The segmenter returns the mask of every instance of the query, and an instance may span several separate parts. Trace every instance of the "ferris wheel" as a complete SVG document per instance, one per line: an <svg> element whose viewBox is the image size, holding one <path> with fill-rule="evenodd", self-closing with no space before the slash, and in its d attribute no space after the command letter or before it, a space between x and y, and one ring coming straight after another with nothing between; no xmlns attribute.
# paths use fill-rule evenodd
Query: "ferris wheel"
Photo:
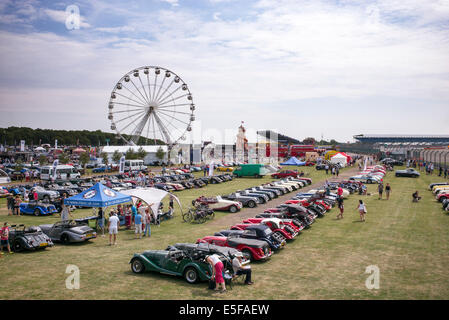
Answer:
<svg viewBox="0 0 449 320"><path fill-rule="evenodd" d="M137 145L140 137L151 139L154 144L158 141L162 141L170 147L186 139L186 134L192 130L192 123L195 119L194 113L195 109L192 95L186 83L175 73L165 68L154 66L144 66L133 70L124 75L117 83L112 90L108 106L108 118L111 122L110 129L116 131L117 135L131 145Z"/></svg>

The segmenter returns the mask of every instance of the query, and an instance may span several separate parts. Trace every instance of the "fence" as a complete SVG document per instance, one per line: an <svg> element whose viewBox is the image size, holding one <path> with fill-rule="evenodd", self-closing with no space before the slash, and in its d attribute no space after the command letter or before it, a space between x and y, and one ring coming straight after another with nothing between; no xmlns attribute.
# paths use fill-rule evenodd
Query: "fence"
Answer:
<svg viewBox="0 0 449 320"><path fill-rule="evenodd" d="M449 166L449 149L410 149L407 153L407 159L412 160L430 162L432 162L436 168L443 167L441 168L447 169Z"/></svg>

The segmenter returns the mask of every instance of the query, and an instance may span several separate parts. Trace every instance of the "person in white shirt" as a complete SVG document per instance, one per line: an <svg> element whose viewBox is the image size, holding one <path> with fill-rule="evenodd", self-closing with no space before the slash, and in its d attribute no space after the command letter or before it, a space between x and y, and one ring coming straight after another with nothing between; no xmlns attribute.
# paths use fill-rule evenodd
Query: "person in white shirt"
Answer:
<svg viewBox="0 0 449 320"><path fill-rule="evenodd" d="M235 277L236 276L238 276L242 274L245 274L245 284L250 285L254 284L251 280L251 270L250 266L242 266L242 261L243 255L241 252L237 252L239 253L236 253L234 258L232 261L232 265Z"/></svg>
<svg viewBox="0 0 449 320"><path fill-rule="evenodd" d="M362 200L359 200L358 208L357 206L360 216L360 221L364 222L365 220L365 216L367 212L366 206L365 205Z"/></svg>
<svg viewBox="0 0 449 320"><path fill-rule="evenodd" d="M118 232L118 228L120 223L119 219L116 214L110 213L110 217L108 222L109 238L109 245L113 245L112 244L112 235L114 239L114 243L113 244L116 245L116 237Z"/></svg>

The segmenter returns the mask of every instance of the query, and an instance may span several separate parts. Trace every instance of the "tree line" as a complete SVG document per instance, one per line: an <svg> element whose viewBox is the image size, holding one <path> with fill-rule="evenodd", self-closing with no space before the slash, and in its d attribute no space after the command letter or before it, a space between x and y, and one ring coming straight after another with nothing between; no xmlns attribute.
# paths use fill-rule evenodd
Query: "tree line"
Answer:
<svg viewBox="0 0 449 320"><path fill-rule="evenodd" d="M113 133L104 132L100 130L93 131L85 130L63 130L41 129L40 128L34 129L26 127L16 127L12 126L7 128L0 128L0 144L5 144L11 146L16 146L20 144L20 140L25 140L26 145L34 145L49 144L53 146L56 140L58 141L58 145L64 145L77 146L75 145L96 147L99 146L104 146L108 144L113 145L126 145L125 141ZM164 142L156 140L140 137L137 143L139 145L162 145ZM127 139L131 138L129 136L125 135L123 135Z"/></svg>

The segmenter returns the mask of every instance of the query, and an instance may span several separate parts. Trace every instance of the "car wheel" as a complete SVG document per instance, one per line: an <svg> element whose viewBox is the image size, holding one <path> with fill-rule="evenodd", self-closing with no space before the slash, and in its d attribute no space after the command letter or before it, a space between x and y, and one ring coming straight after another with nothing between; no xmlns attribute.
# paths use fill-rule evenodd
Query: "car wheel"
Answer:
<svg viewBox="0 0 449 320"><path fill-rule="evenodd" d="M395 174L396 177L399 177L399 174Z"/></svg>
<svg viewBox="0 0 449 320"><path fill-rule="evenodd" d="M65 244L69 243L69 238L67 234L63 234L61 237L61 243Z"/></svg>
<svg viewBox="0 0 449 320"><path fill-rule="evenodd" d="M374 182L371 180L367 180L368 185L369 184L372 184Z"/></svg>
<svg viewBox="0 0 449 320"><path fill-rule="evenodd" d="M249 208L253 208L256 207L256 203L255 202L251 200L251 201L248 202L248 206Z"/></svg>
<svg viewBox="0 0 449 320"><path fill-rule="evenodd" d="M248 249L244 249L243 248L242 253L245 259L249 261L253 261L254 259L252 254L250 250Z"/></svg>
<svg viewBox="0 0 449 320"><path fill-rule="evenodd" d="M36 208L34 211L34 215L37 216L41 215L40 214L40 210Z"/></svg>
<svg viewBox="0 0 449 320"><path fill-rule="evenodd" d="M184 277L187 282L191 284L195 283L198 281L199 277L197 270L193 267L190 267L186 269L184 273Z"/></svg>
<svg viewBox="0 0 449 320"><path fill-rule="evenodd" d="M23 246L21 242L19 240L15 240L17 241L14 241L13 246L13 251L15 252L19 252L23 250Z"/></svg>
<svg viewBox="0 0 449 320"><path fill-rule="evenodd" d="M232 205L229 210L231 213L234 213L238 211L238 208L234 205Z"/></svg>
<svg viewBox="0 0 449 320"><path fill-rule="evenodd" d="M133 259L131 263L131 268L132 272L137 273L143 273L145 271L145 267L141 260L136 258L137 259Z"/></svg>

